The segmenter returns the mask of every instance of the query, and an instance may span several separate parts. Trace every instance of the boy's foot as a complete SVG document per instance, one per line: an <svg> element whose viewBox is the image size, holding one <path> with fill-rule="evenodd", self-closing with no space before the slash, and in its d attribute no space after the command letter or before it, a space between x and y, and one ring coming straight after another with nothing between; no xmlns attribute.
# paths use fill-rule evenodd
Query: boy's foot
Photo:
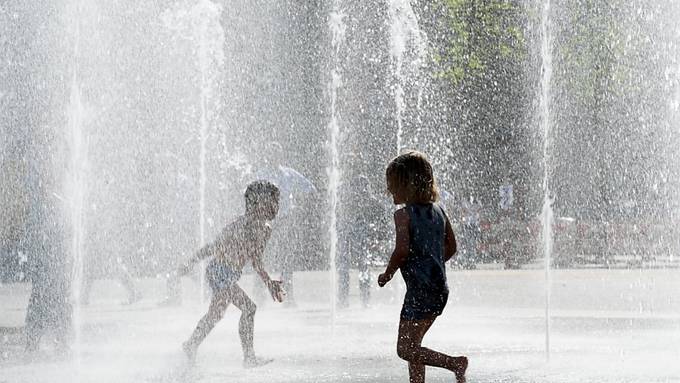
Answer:
<svg viewBox="0 0 680 383"><path fill-rule="evenodd" d="M249 357L244 359L243 366L247 369L259 367L266 365L274 361L270 358L250 357Z"/></svg>
<svg viewBox="0 0 680 383"><path fill-rule="evenodd" d="M196 356L197 350L195 346L185 341L182 345L182 349L187 357L187 358L191 364L195 363Z"/></svg>
<svg viewBox="0 0 680 383"><path fill-rule="evenodd" d="M465 375L468 365L468 359L464 356L459 357L454 357L454 371L456 378L457 383L465 383L466 379Z"/></svg>

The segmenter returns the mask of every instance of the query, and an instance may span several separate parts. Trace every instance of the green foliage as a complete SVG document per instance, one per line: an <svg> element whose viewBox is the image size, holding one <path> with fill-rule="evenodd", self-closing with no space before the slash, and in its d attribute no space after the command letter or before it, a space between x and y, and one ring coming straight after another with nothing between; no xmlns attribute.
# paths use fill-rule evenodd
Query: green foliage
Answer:
<svg viewBox="0 0 680 383"><path fill-rule="evenodd" d="M491 67L507 63L516 65L524 60L527 54L526 38L520 21L526 17L526 9L516 1L502 0L438 0L445 10L450 34L446 48L435 55L435 61L441 68L438 76L449 80L455 84L460 84L464 79L485 77Z"/></svg>
<svg viewBox="0 0 680 383"><path fill-rule="evenodd" d="M565 17L562 25L558 25L555 44L555 64L560 73L569 74L560 78L557 86L567 92L573 103L593 117L592 123L601 127L604 113L621 104L622 100L637 96L646 97L643 90L651 86L643 79L652 77L648 69L658 57L654 54L657 50L649 33L656 28L650 20L661 20L660 11L640 0L611 0L605 3L591 0L574 0L564 9Z"/></svg>
<svg viewBox="0 0 680 383"><path fill-rule="evenodd" d="M558 37L557 45L559 49L556 53L561 66L561 71L570 74L564 86L572 92L576 99L588 104L600 101L597 99L607 92L612 73L616 52L621 50L620 40L616 37L620 36L618 21L612 13L612 8L590 0L581 0L568 9L569 17L565 19L569 21L564 30Z"/></svg>

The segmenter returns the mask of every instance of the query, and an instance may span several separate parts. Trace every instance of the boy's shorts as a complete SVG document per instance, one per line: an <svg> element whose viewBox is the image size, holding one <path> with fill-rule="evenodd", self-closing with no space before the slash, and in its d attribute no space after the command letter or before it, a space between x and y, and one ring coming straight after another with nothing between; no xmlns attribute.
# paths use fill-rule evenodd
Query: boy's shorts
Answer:
<svg viewBox="0 0 680 383"><path fill-rule="evenodd" d="M230 287L240 279L241 274L230 266L223 263L217 260L211 260L206 268L206 279L213 293L213 294Z"/></svg>

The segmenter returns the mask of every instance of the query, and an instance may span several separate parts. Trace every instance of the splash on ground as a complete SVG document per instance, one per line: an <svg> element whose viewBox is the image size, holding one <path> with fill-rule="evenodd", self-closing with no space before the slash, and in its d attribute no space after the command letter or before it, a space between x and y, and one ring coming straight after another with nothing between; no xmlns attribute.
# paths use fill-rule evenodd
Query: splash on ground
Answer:
<svg viewBox="0 0 680 383"><path fill-rule="evenodd" d="M21 325L29 286L18 284L0 286L0 382L147 382L152 383L193 382L394 382L407 380L407 366L396 357L395 338L403 285L396 283L387 289L373 291L373 306L363 309L358 301L358 291L352 291L352 306L331 316L327 273L305 272L296 275L297 308L286 308L270 303L260 302L256 319L256 351L263 356L275 358L274 362L261 368L243 369L237 330L238 312L232 308L200 349L195 364L188 364L179 347L202 314L207 304L194 300L200 296L192 279L185 280L184 304L178 307L157 307L163 293L163 281L151 279L139 281L145 299L132 305L122 305L125 295L121 287L111 280L96 283L90 306L83 308L81 340L67 356L55 356L47 342L39 353L28 359L21 350ZM425 339L425 345L454 354L467 354L471 361L468 377L469 382L680 382L680 289L680 270L572 270L555 272L552 293L550 360L546 362L543 276L539 270L508 271L492 269L450 273L451 299L445 312ZM431 368L428 372L428 382L451 382L452 375ZM247 289L254 286L249 275L241 283Z"/></svg>

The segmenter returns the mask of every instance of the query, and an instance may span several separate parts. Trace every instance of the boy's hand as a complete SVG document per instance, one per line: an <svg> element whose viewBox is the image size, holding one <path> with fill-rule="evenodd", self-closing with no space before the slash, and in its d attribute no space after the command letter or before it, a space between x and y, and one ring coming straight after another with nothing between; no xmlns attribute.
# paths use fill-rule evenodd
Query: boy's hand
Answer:
<svg viewBox="0 0 680 383"><path fill-rule="evenodd" d="M283 302L284 297L285 295L285 291L283 288L283 283L282 281L274 280L270 280L268 284L268 288L271 295L274 300L278 302Z"/></svg>
<svg viewBox="0 0 680 383"><path fill-rule="evenodd" d="M383 273L379 275L378 280L378 285L381 287L385 286L392 278L392 276L391 274Z"/></svg>

